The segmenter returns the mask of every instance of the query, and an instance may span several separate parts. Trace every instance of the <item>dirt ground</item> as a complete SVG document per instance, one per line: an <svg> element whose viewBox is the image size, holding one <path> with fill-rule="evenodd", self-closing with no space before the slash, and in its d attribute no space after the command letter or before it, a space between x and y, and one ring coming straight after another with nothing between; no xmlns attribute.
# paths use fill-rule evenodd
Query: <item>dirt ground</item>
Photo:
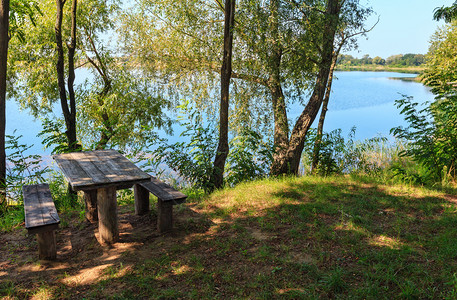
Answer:
<svg viewBox="0 0 457 300"><path fill-rule="evenodd" d="M36 239L35 235L29 235L23 225L8 233L0 233L0 283L11 282L22 287L26 290L36 290L37 286L44 282L48 285L61 284L75 287L75 294L83 293L84 287L88 287L99 280L109 267L121 265L126 266L134 264L151 256L151 244L154 244L154 251L161 251L160 246L166 248L176 243L182 243L189 231L185 233L175 227L182 226L180 219L198 218L198 214L187 208L182 210L174 221L175 225L174 231L160 235L157 230L157 218L154 212L144 216L135 215L132 207L121 207L119 213L119 241L113 245L103 245L99 242L98 225L80 220L79 216L63 216L60 228L56 233L57 247L57 259L53 261L39 261Z"/></svg>

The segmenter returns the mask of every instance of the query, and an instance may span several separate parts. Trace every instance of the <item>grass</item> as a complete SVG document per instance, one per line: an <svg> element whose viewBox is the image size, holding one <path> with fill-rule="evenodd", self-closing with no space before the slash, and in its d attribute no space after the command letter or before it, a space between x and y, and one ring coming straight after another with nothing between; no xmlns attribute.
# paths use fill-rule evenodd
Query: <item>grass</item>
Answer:
<svg viewBox="0 0 457 300"><path fill-rule="evenodd" d="M19 299L32 297L52 299L78 298L97 299L153 298L158 299L181 298L210 299L224 298L347 299L456 299L457 293L457 197L452 189L445 192L421 187L382 184L372 179L342 176L325 178L317 177L285 178L247 183L206 196L196 194L185 204L175 208L175 231L162 237L154 231L155 214L140 218L133 217L133 207L124 194L120 210L121 240L114 249L104 248L90 238L94 227L84 227L77 216L68 218L69 229L76 228L71 235L73 247L78 248L76 236L81 235L83 246L92 241L91 246L60 253L60 261L50 265L37 265L34 259L33 239L22 237L24 229L16 228L11 232L1 234L0 239L18 240L17 244L8 243L10 254L2 255L0 262L0 296ZM58 247L64 244L64 238L58 236Z"/></svg>

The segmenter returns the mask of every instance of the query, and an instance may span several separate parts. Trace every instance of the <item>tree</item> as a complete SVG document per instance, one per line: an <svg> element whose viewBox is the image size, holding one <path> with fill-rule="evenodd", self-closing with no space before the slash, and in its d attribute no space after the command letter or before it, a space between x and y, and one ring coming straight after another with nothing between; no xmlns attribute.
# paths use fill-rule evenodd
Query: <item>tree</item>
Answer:
<svg viewBox="0 0 457 300"><path fill-rule="evenodd" d="M67 0L56 0L56 15L55 34L57 58L56 66L58 86L61 106L64 117L66 128L65 133L67 137L68 147L68 151L73 151L80 150L81 146L77 144L76 131L76 102L74 89L75 71L75 61L77 22L77 0L72 0L71 13L70 11L71 18L70 41L67 45L68 51L68 79L67 83L68 89L68 98L67 95L67 91L65 87L65 73L64 52L62 38L62 28L64 5Z"/></svg>
<svg viewBox="0 0 457 300"><path fill-rule="evenodd" d="M342 3L337 0L328 0L326 6L324 17L324 24L326 24L323 29L321 38L322 40L320 61L317 65L318 71L314 88L308 103L295 124L290 137L288 141L287 146L272 164L272 175L287 174L297 174L306 136L307 133L319 110L322 103L328 80L333 56L333 48L335 36L338 25Z"/></svg>
<svg viewBox="0 0 457 300"><path fill-rule="evenodd" d="M2 0L0 3L0 209L6 204L6 160L5 145L6 109L6 94L7 72L8 43L9 41L9 11L10 5L9 0Z"/></svg>
<svg viewBox="0 0 457 300"><path fill-rule="evenodd" d="M382 58L378 56L377 56L373 58L373 63L377 65L385 65L386 61Z"/></svg>
<svg viewBox="0 0 457 300"><path fill-rule="evenodd" d="M13 0L10 4L10 0L2 0L0 3L0 213L6 204L6 163L5 140L6 118L6 104L8 60L8 54L9 42L12 35L17 35L22 40L20 27L26 17L34 24L34 14L39 11L34 1Z"/></svg>
<svg viewBox="0 0 457 300"><path fill-rule="evenodd" d="M123 150L137 151L148 145L155 137L154 128L162 128L168 133L171 129L171 121L165 114L165 109L169 107L169 101L158 95L157 91L161 88L160 84L148 81L140 76L135 68L129 69L118 51L110 49L108 44L101 36L102 34L116 29L116 25L113 20L121 11L117 1L92 0L84 2L79 14L81 30L81 61L86 63L85 67L92 73L93 77L78 88L79 94L79 111L78 122L87 129L80 133L89 148L102 149L108 147L117 147Z"/></svg>
<svg viewBox="0 0 457 300"><path fill-rule="evenodd" d="M314 119L321 105L328 77L333 51L333 37L339 22L341 6L350 7L354 13L359 12L358 1L288 1L273 0L271 1L240 1L237 8L237 15L235 22L234 59L232 69L234 88L232 111L240 110L231 117L232 130L236 130L236 126L250 124L252 119L273 119L274 129L273 138L276 150L271 170L271 174L296 173L302 148L303 137L309 128L308 123ZM192 1L178 2L172 6L167 0L148 1L143 0L136 11L131 11L124 18L124 39L128 44L128 49L150 75L168 79L173 88L180 89L179 85L187 78L185 88L192 87L192 98L196 99L204 78L211 78L211 73L217 73L217 62L222 54L214 48L222 42L220 24L220 7L217 1ZM307 93L313 94L291 137L287 115L287 101L300 101L304 103Z"/></svg>
<svg viewBox="0 0 457 300"><path fill-rule="evenodd" d="M232 59L233 37L235 9L235 0L225 0L225 12L223 54L223 61L221 69L221 97L219 113L220 113L219 140L217 151L215 157L213 169L212 182L215 188L221 188L223 184L223 177L225 164L229 150L228 137L229 125L228 127L229 119L229 93L230 81L232 73Z"/></svg>
<svg viewBox="0 0 457 300"><path fill-rule="evenodd" d="M170 102L156 94L160 86L155 86L140 75L137 68L129 69L116 44L112 49L106 36L111 34L115 27L114 21L120 10L117 0L110 1L98 0L79 0L75 16L67 12L68 5L63 6L61 33L64 38L76 35L74 52L70 51L74 39L62 39L62 51L65 58L71 54L74 58L73 70L78 74L85 76L86 80L74 85L73 91L65 87L65 79L70 83L74 78L68 68L64 69L63 86L56 79L56 68L54 62L58 60L58 52L54 46L56 42L55 21L57 6L52 4L52 0L39 3L43 16L36 20L36 28L29 22L23 26L24 43L12 43L13 49L11 59L12 78L16 82L11 92L23 107L29 109L35 116L48 119L46 124L55 126L47 126L47 134L54 134L54 129L59 128L61 118L56 118L53 111L54 103L60 102L61 90L65 92L68 101L73 98L76 102L68 104L67 116L75 117L78 140L86 148L94 148L116 147L122 149L135 151L149 144L155 137L154 128L163 127L166 131L170 130L171 121L164 113ZM60 143L59 139L53 139L48 136L46 140L52 143ZM72 19L78 20L78 26L72 27ZM64 131L69 132L65 123L63 123ZM69 41L68 45L64 45L65 40Z"/></svg>
<svg viewBox="0 0 457 300"><path fill-rule="evenodd" d="M432 36L428 53L426 54L427 62L426 67L422 75L422 78L425 84L431 87L434 94L444 96L455 93L455 85L457 81L457 62L455 58L457 57L457 47L457 25L453 23L440 29Z"/></svg>
<svg viewBox="0 0 457 300"><path fill-rule="evenodd" d="M311 170L315 171L319 163L320 151L323 133L323 128L331 92L333 80L333 74L339 58L341 50L345 47L345 50L351 50L357 47L356 38L361 35L364 35L373 29L377 25L377 21L370 29L364 29L364 23L367 16L371 13L371 9L367 8L363 13L361 13L359 18L353 18L351 13L343 13L339 28L332 59L325 95L323 101L317 129L316 137L313 150ZM367 54L365 57L369 57Z"/></svg>
<svg viewBox="0 0 457 300"><path fill-rule="evenodd" d="M457 18L457 1L455 1L452 5L448 7L444 6L434 9L434 19L438 21L439 20L443 19L448 23Z"/></svg>

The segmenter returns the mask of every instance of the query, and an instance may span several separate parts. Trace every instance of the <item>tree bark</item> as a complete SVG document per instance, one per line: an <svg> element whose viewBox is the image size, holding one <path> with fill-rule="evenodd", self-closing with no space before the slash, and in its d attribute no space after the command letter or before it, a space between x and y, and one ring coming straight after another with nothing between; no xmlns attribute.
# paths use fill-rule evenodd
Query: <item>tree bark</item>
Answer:
<svg viewBox="0 0 457 300"><path fill-rule="evenodd" d="M323 101L322 108L317 129L317 134L316 139L314 144L313 153L311 173L315 171L318 165L319 161L320 146L322 141L323 129L324 124L330 96L332 86L334 69L335 69L337 60L342 44L341 44L337 51L334 53L328 79L325 95Z"/></svg>
<svg viewBox="0 0 457 300"><path fill-rule="evenodd" d="M2 0L0 3L0 208L7 205L6 198L6 163L5 140L6 116L6 93L7 71L7 58L9 38L8 32L9 28L9 0Z"/></svg>
<svg viewBox="0 0 457 300"><path fill-rule="evenodd" d="M298 174L298 170L302 152L304 147L304 142L308 131L318 113L322 103L326 88L331 66L333 50L334 39L338 22L340 7L340 0L328 0L326 8L326 16L325 24L327 24L322 32L323 36L322 55L318 73L314 89L309 101L296 123L291 134L288 148L285 157L273 162L274 167L272 175L289 174Z"/></svg>
<svg viewBox="0 0 457 300"><path fill-rule="evenodd" d="M274 163L284 160L289 146L289 127L286 108L285 99L281 85L281 62L283 53L279 33L279 0L275 0L270 3L271 16L269 19L269 26L272 37L271 45L270 62L268 66L270 76L268 82L268 87L270 91L272 99L272 107L274 119L274 142L275 152L273 158L273 163L270 172L274 175L278 170L279 166Z"/></svg>
<svg viewBox="0 0 457 300"><path fill-rule="evenodd" d="M56 67L59 91L61 105L66 125L66 133L69 150L77 150L78 148L76 136L76 108L74 91L73 86L75 76L74 71L74 57L76 42L76 13L77 1L73 0L71 16L72 23L71 32L71 40L68 46L69 54L68 52L69 70L68 83L70 104L69 106L65 84L65 76L64 53L62 37L63 8L66 0L56 0L56 22L55 26L56 50L58 55Z"/></svg>
<svg viewBox="0 0 457 300"><path fill-rule="evenodd" d="M225 0L225 13L224 36L224 42L223 61L221 69L221 93L219 129L219 142L213 166L212 183L215 188L221 188L223 184L223 176L225 164L229 152L228 135L228 125L229 103L229 92L232 69L232 58L233 36L235 5L235 0Z"/></svg>

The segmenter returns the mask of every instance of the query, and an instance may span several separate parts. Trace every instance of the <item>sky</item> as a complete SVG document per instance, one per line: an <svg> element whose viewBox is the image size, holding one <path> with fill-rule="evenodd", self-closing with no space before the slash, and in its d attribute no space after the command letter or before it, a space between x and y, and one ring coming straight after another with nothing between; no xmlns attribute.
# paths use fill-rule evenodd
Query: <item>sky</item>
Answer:
<svg viewBox="0 0 457 300"><path fill-rule="evenodd" d="M360 4L373 9L375 14L367 21L367 27L371 27L376 21L379 15L380 20L376 27L364 37L360 37L358 41L359 47L356 51L345 52L345 54L349 54L359 58L368 53L372 57L378 56L386 58L392 55L409 53L424 54L428 51L429 43L430 38L439 26L443 26L444 22L438 22L433 20L433 12L435 8L443 6L450 6L455 0L360 0Z"/></svg>

